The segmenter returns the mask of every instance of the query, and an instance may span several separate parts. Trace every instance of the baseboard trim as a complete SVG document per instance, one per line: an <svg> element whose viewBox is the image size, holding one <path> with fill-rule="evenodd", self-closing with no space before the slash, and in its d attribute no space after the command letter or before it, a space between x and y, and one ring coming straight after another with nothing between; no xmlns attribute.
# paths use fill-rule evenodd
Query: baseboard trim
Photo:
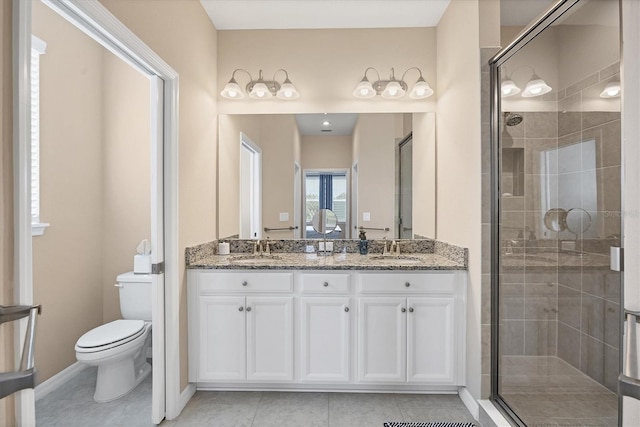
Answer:
<svg viewBox="0 0 640 427"><path fill-rule="evenodd" d="M494 406L492 402L488 400L478 400L482 412L479 420L483 427L511 427L511 425L498 409Z"/></svg>
<svg viewBox="0 0 640 427"><path fill-rule="evenodd" d="M459 395L461 399L475 420L479 420L479 404L469 391L466 387L459 387Z"/></svg>
<svg viewBox="0 0 640 427"><path fill-rule="evenodd" d="M168 418L169 420L177 418L185 407L196 392L196 385L193 383L189 383L180 395L179 405L178 409L178 413L174 416L170 418Z"/></svg>
<svg viewBox="0 0 640 427"><path fill-rule="evenodd" d="M80 373L89 366L76 361L71 365L35 387L35 401L39 400L58 388Z"/></svg>

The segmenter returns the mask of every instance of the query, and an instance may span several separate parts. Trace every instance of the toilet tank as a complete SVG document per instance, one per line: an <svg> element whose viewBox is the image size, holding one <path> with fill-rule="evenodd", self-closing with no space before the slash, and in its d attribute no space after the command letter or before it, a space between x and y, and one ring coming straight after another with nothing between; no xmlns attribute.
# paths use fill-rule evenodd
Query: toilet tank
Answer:
<svg viewBox="0 0 640 427"><path fill-rule="evenodd" d="M119 296L121 312L123 319L141 320L148 321L152 321L152 276L149 274L135 274L131 271L117 276L117 280L119 288Z"/></svg>

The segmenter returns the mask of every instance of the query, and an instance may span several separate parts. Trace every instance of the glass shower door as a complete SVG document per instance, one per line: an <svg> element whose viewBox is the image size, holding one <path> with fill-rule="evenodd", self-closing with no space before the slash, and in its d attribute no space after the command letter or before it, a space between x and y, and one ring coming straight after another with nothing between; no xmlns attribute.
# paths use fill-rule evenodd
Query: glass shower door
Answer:
<svg viewBox="0 0 640 427"><path fill-rule="evenodd" d="M499 226L494 253L498 258L494 287L498 303L494 319L498 327L496 387L492 394L521 423L527 425L618 425L617 379L620 369L621 274L610 270L609 247L621 245L621 176L619 14L617 0L602 0L577 3L501 63L498 68L501 79L498 123L498 138L499 178L493 195L499 203L493 213Z"/></svg>

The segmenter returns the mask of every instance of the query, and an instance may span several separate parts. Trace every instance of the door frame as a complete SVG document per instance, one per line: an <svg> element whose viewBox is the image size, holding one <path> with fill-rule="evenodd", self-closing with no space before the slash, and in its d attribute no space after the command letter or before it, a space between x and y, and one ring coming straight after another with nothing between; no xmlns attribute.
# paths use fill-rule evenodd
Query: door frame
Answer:
<svg viewBox="0 0 640 427"><path fill-rule="evenodd" d="M238 209L240 214L239 220L240 228L240 239L262 239L262 180L262 148L241 131L240 136L240 165L239 169L240 197ZM252 172L250 176L250 201L251 223L249 237L243 236L243 231L246 232L243 228L243 199L244 195L242 190L243 174L245 173L244 166L242 159L243 151L245 149L251 153ZM254 236L250 235L254 232Z"/></svg>
<svg viewBox="0 0 640 427"><path fill-rule="evenodd" d="M180 258L178 252L178 92L179 78L178 73L112 14L97 0L41 0L47 5L117 56L135 68L150 76L156 76L164 81L163 123L163 172L154 176L163 181L164 241L165 305L156 309L164 312L165 346L162 350L165 357L165 416L169 419L175 418L181 410L179 343L179 266ZM33 304L32 249L30 211L30 104L23 101L30 98L30 63L32 6L31 1L13 0L13 112L14 222L14 300L16 304ZM16 394L15 408L18 425L35 425L35 398L33 389L26 389ZM16 360L20 360L21 342L26 330L26 322L16 322L14 343Z"/></svg>
<svg viewBox="0 0 640 427"><path fill-rule="evenodd" d="M308 174L322 173L326 173L334 175L343 174L346 176L347 198L345 204L346 211L345 218L345 223L344 238L348 240L350 235L351 213L350 199L351 195L351 176L350 174L351 170L346 168L311 168L309 169L303 169L301 174L302 184L302 188L301 201L302 205L301 218L301 239L307 239L306 220L306 180Z"/></svg>

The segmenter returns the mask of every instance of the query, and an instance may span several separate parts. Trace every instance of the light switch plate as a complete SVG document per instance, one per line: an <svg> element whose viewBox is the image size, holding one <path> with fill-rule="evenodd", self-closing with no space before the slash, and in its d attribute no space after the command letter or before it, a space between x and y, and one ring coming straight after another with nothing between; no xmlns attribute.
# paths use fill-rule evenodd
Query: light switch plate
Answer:
<svg viewBox="0 0 640 427"><path fill-rule="evenodd" d="M370 221L370 217L371 218L370 212L363 212L363 221Z"/></svg>
<svg viewBox="0 0 640 427"><path fill-rule="evenodd" d="M279 220L282 222L289 221L289 213L287 212L280 212L279 215Z"/></svg>

